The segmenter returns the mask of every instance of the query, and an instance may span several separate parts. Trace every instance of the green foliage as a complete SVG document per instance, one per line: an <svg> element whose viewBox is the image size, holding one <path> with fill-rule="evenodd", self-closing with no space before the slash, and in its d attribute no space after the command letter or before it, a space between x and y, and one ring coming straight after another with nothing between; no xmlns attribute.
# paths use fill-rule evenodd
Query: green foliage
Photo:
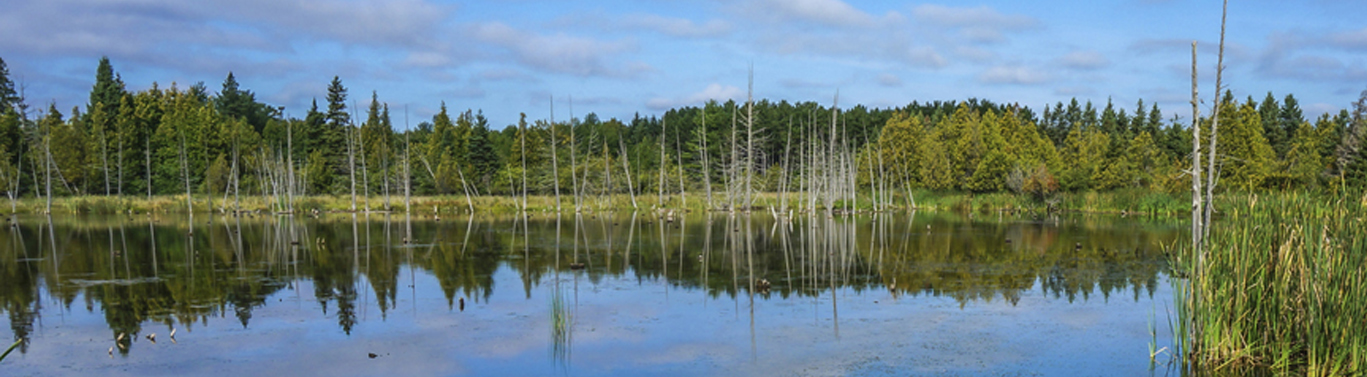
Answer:
<svg viewBox="0 0 1367 377"><path fill-rule="evenodd" d="M1221 178L1221 185L1232 188L1246 191L1261 187L1263 182L1272 172L1275 153L1262 134L1262 123L1257 109L1251 104L1238 105L1232 102L1226 102L1221 112L1220 134L1217 152L1218 167Z"/></svg>
<svg viewBox="0 0 1367 377"><path fill-rule="evenodd" d="M1066 146L1062 154L1063 160L1069 162L1061 170L1059 182L1061 189L1069 191L1078 191L1093 187L1094 182L1099 180L1102 176L1104 166L1104 158L1109 147L1109 137L1098 131L1085 131L1081 128L1075 128L1068 136L1066 140Z"/></svg>
<svg viewBox="0 0 1367 377"><path fill-rule="evenodd" d="M14 86L14 82L9 77L9 71L7 65L4 60L0 57L0 112L4 112L8 110L14 110L18 105L21 100L18 96Z"/></svg>
<svg viewBox="0 0 1367 377"><path fill-rule="evenodd" d="M1188 189L1181 182L1193 137L1187 120L1165 120L1156 104L1139 101L1131 112L1108 101L1101 107L1076 99L1044 107L1040 117L1031 108L982 100L918 102L891 108L852 107L836 110L817 103L757 100L750 109L733 101L670 109L659 115L637 115L629 119L601 119L594 113L560 123L555 133L548 121L522 118L507 127L492 128L479 110L450 113L443 101L439 112L413 129L395 131L387 105L373 92L363 120L347 103L348 91L336 75L326 88L326 107L315 101L302 119L285 119L280 109L262 103L229 72L216 95L199 83L185 90L157 87L129 93L108 59L101 59L84 114L74 111L66 121L53 109L36 123L13 109L24 105L14 94L3 60L0 64L0 165L0 180L17 185L20 196L39 193L44 144L51 141L57 194L100 194L108 182L110 195L182 193L187 174L194 192L222 193L235 178L247 196L268 191L268 162L288 156L310 195L348 192L348 137L357 142L356 177L364 188L398 190L403 163L408 162L415 195L519 192L524 168L530 194L551 194L558 173L562 192L587 189L609 194L626 191L622 160L630 160L633 191L652 191L659 185L658 172L665 167L669 191L710 188L734 194L722 184L752 170L761 189L814 189L812 175L827 175L837 162L849 160L856 171L856 196L873 195L871 188L903 192L912 189L1030 193L1042 200L1058 191L1075 192L1144 189L1174 193ZM1367 161L1360 145L1362 111L1333 113L1306 124L1294 96L1279 101L1270 94L1259 103L1222 103L1219 156L1220 187L1237 191L1367 184ZM733 149L733 134L738 148L746 144L743 117L752 110L758 134L752 151ZM552 172L550 143L557 143L558 172ZM834 131L826 117L839 113ZM182 143L188 170L181 170Z"/></svg>

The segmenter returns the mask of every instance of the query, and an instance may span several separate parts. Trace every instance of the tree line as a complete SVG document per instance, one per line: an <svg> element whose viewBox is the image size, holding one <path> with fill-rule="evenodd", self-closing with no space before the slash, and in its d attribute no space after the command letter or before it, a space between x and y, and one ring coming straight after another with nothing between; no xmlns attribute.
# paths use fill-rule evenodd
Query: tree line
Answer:
<svg viewBox="0 0 1367 377"><path fill-rule="evenodd" d="M338 76L333 78L321 103L316 99L303 118L287 117L281 108L261 102L229 73L216 93L202 83L129 91L106 57L99 61L88 103L63 112L56 104L31 108L0 59L0 186L10 198L79 195L147 196L191 193L219 198L226 204L243 195L267 196L284 211L297 196L354 194L367 209L392 207L391 195L564 195L566 206L584 207L588 197L620 194L656 196L659 203L696 197L710 208L752 208L756 192L779 193L805 210L867 199L876 208L914 203L913 189L983 192L1011 191L1046 198L1058 192L1136 188L1177 193L1185 191L1183 162L1189 159L1193 135L1188 120L1166 119L1157 104L1139 101L1132 110L1108 101L1103 107L1075 100L1037 109L982 100L915 102L896 108L839 107L838 94L830 104L746 99L675 108L658 115L603 119L592 113L555 120L555 108L544 109L547 119L530 119L524 112L516 123L498 129L478 110L451 110L443 102L438 113L410 129L395 130L390 107L373 91L368 101L356 103ZM1222 132L1216 155L1221 187L1239 190L1336 189L1367 184L1367 160L1361 145L1367 123L1367 92L1350 108L1307 121L1294 96L1237 99L1223 95L1219 121Z"/></svg>

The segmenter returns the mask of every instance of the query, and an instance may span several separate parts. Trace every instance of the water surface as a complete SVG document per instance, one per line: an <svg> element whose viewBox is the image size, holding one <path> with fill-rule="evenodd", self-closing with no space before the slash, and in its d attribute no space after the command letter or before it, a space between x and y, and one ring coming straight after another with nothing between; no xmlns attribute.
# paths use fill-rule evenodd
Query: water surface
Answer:
<svg viewBox="0 0 1367 377"><path fill-rule="evenodd" d="M11 323L0 335L27 342L0 365L3 375L816 375L1132 375L1149 373L1149 345L1170 343L1167 321L1171 298L1162 249L1183 233L1175 222L1107 217L1038 218L977 215L902 213L850 217L802 216L785 221L766 216L692 215L672 221L647 213L440 218L374 214L303 217L98 217L26 217L0 236L0 307Z"/></svg>

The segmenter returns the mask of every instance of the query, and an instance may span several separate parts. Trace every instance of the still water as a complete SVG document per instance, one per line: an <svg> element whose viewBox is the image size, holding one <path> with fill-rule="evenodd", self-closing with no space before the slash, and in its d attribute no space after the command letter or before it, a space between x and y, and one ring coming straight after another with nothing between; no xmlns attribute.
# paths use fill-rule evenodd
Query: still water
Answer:
<svg viewBox="0 0 1367 377"><path fill-rule="evenodd" d="M1149 344L1168 345L1171 296L1162 249L1183 233L1175 221L1106 217L1041 218L906 212L852 217L800 216L786 221L768 216L691 215L670 221L650 213L410 218L398 214L325 215L321 218L253 217L21 217L18 225L0 233L0 309L10 321L0 337L26 341L0 365L0 375L98 375L121 376L198 375L546 375L1149 375Z"/></svg>

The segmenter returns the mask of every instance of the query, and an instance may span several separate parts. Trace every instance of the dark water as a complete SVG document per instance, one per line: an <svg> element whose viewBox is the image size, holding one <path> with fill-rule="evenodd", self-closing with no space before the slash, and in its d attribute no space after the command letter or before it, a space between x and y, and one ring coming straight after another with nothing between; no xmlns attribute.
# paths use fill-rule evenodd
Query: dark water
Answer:
<svg viewBox="0 0 1367 377"><path fill-rule="evenodd" d="M698 216L670 223L647 213L608 215L452 218L438 220L379 215L331 215L319 219L279 217L232 218L196 216L193 229L185 218L99 217L20 218L20 225L0 233L0 309L10 320L0 337L27 341L0 365L0 375L819 375L1124 375L1149 374L1149 343L1170 344L1167 314L1172 299L1160 247L1183 233L1174 222L1103 217L1045 219L910 213L848 218L804 217L781 223L768 216Z"/></svg>

